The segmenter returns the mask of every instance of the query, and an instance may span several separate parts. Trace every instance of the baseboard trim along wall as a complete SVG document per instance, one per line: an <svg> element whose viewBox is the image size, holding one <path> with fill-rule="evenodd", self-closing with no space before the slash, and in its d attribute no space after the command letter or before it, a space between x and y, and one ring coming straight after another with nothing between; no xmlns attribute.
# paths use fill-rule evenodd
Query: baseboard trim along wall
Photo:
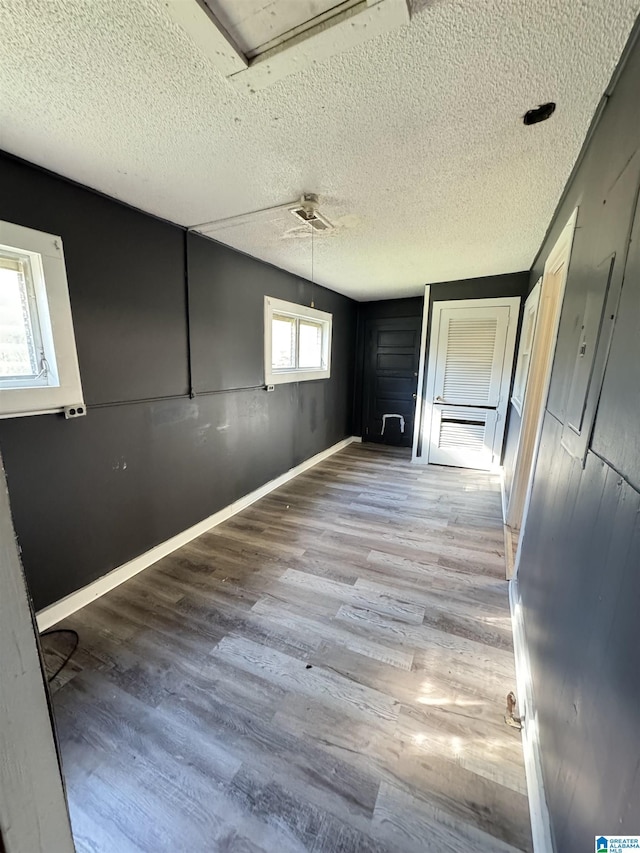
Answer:
<svg viewBox="0 0 640 853"><path fill-rule="evenodd" d="M114 569L98 579L38 612L36 618L39 631L46 630L119 585L177 549L238 513L268 494L351 444L362 442L360 437L350 436L310 458L219 511L128 562Z"/></svg>
<svg viewBox="0 0 640 853"><path fill-rule="evenodd" d="M515 657L518 710L523 722L522 739L532 832L534 853L554 853L549 815L542 772L539 731L533 693L529 656L526 640L522 605L516 577L509 582L509 592Z"/></svg>

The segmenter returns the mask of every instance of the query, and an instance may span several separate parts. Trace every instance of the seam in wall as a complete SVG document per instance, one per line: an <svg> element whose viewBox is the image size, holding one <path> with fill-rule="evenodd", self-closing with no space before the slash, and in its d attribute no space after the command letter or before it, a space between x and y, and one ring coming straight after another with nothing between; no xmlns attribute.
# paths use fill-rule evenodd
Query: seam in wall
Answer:
<svg viewBox="0 0 640 853"><path fill-rule="evenodd" d="M635 484L609 460L604 456L596 451L591 447L589 447L586 452L593 455L609 468L623 481L632 489L637 493L640 494L640 484ZM545 409L545 414L553 418L561 427L565 424L554 414L549 409Z"/></svg>
<svg viewBox="0 0 640 853"><path fill-rule="evenodd" d="M202 396L211 396L221 394L260 390L264 390L264 385L260 385L236 387L232 388L201 391L195 392L193 394L187 393L145 398L136 398L128 400L111 401L100 403L87 404L87 409L98 409L130 405L177 400L184 400L191 399Z"/></svg>
<svg viewBox="0 0 640 853"><path fill-rule="evenodd" d="M189 232L185 229L183 237L184 286L185 290L186 326L187 360L187 371L188 377L189 397L193 398L195 395L193 384L193 360L192 356L191 311L190 291L189 282Z"/></svg>

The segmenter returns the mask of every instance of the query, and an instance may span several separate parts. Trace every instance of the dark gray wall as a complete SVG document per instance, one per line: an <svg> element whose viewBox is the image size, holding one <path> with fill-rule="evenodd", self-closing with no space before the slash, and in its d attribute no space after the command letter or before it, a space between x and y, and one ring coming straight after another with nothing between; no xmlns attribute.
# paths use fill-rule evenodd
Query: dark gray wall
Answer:
<svg viewBox="0 0 640 853"><path fill-rule="evenodd" d="M640 146L640 49L636 43L592 136L532 272L531 286L542 272L546 258L574 208L579 205L578 224L571 261L529 515L523 540L519 578L539 719L544 775L557 852L574 853L592 848L594 835L640 833L640 685L638 658L640 643L640 392L640 217L636 219L601 397L584 469L560 444L584 305L602 298L603 278L595 273L601 260L616 251L617 276L622 274L638 191L638 169L627 169Z"/></svg>
<svg viewBox="0 0 640 853"><path fill-rule="evenodd" d="M63 597L209 515L351 433L356 304L324 288L314 288L316 307L334 313L332 376L329 380L280 385L270 394L259 388L263 380L263 299L265 294L309 304L312 284L199 236L168 224L5 155L0 155L0 219L58 234L63 240L81 373L88 410L87 417L66 422L60 414L0 420L0 444L5 461L14 518L29 586L37 610Z"/></svg>
<svg viewBox="0 0 640 853"><path fill-rule="evenodd" d="M507 274L447 282L431 285L430 292L430 298L431 304L435 301L483 298L514 297L523 297L528 292L529 272L517 272Z"/></svg>

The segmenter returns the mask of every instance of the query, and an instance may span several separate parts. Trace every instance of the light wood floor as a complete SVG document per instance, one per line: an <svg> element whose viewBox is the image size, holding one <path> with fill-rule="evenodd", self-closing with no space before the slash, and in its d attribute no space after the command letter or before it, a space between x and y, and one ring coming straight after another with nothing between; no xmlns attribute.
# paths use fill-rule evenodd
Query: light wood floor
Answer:
<svg viewBox="0 0 640 853"><path fill-rule="evenodd" d="M532 850L520 735L502 722L506 695L515 685L498 477L473 471L412 466L405 452L369 445L352 445L61 623L80 632L80 649L55 684L54 702L76 844L79 852L212 853L398 853Z"/></svg>

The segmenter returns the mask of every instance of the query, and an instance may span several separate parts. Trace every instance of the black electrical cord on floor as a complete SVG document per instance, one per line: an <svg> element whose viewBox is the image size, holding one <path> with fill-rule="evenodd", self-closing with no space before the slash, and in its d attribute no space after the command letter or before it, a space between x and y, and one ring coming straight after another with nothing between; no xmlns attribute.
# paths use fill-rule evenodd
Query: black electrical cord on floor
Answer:
<svg viewBox="0 0 640 853"><path fill-rule="evenodd" d="M74 644L73 647L53 675L47 678L49 684L54 680L68 663L78 647L80 639L77 631L70 629L53 629L40 634L41 638L58 634L65 634L73 636L74 640Z"/></svg>

